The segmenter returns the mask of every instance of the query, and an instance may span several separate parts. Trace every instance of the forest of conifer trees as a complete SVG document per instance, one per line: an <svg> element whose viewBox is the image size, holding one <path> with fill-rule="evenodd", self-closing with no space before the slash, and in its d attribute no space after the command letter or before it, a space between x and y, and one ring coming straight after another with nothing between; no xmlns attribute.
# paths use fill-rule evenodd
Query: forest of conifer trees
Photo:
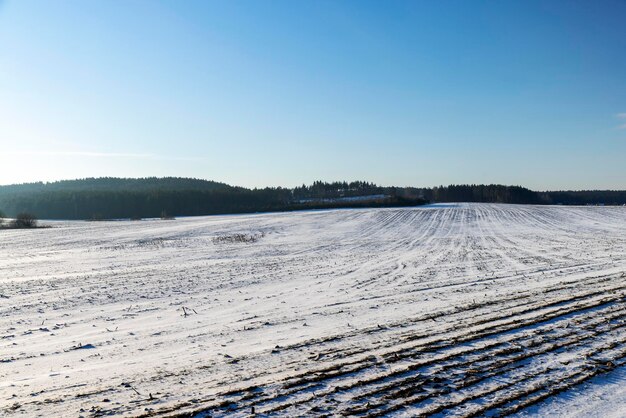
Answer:
<svg viewBox="0 0 626 418"><path fill-rule="evenodd" d="M518 186L488 185L454 185L429 188L397 187L385 187L364 181L344 182L318 182L293 188L269 187L261 189L251 189L198 179L167 177L163 178L124 179L114 178L94 178L46 183L35 183L6 186L0 186L0 207L6 215L12 217L19 213L31 213L41 219L86 219L90 220L187 216L349 207L378 207L419 205L431 202L484 202L526 204L595 204L622 205L626 203L626 191L575 191L537 192Z"/></svg>

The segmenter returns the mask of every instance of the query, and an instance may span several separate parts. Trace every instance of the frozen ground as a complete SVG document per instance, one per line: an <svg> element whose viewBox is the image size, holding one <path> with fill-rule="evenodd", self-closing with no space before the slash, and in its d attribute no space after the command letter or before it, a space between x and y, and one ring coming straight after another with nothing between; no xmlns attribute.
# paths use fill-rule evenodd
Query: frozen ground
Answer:
<svg viewBox="0 0 626 418"><path fill-rule="evenodd" d="M463 204L457 206L363 210L348 210L192 218L169 221L55 223L54 229L0 232L0 416L154 416L184 414L208 416L263 414L304 415L490 416L495 415L626 416L626 350L626 207L547 207Z"/></svg>

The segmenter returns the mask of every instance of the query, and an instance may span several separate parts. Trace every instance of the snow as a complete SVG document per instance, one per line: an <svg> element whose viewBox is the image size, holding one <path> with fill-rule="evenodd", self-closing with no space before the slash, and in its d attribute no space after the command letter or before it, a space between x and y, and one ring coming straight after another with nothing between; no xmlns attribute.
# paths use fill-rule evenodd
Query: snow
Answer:
<svg viewBox="0 0 626 418"><path fill-rule="evenodd" d="M622 367L592 380L537 406L530 407L523 413L518 414L519 417L538 416L545 416L569 418L618 418L626 416L626 368Z"/></svg>
<svg viewBox="0 0 626 418"><path fill-rule="evenodd" d="M390 198L391 196L383 194L377 194L373 195L349 196L345 197L323 198L314 198L300 199L298 203L323 202L356 202L372 200L378 200Z"/></svg>
<svg viewBox="0 0 626 418"><path fill-rule="evenodd" d="M0 416L155 416L176 413L246 416L252 412L283 415L356 414L413 416L427 414L449 416L515 414L522 416L625 416L626 210L622 207L587 207L457 204L396 209L358 209L189 218L127 222L49 222L51 229L0 231Z"/></svg>

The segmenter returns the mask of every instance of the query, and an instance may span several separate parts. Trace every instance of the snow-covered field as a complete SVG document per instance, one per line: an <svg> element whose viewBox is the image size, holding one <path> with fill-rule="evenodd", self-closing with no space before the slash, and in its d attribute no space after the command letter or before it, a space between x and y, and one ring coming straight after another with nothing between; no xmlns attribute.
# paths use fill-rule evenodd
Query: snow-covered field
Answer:
<svg viewBox="0 0 626 418"><path fill-rule="evenodd" d="M321 211L128 222L57 222L54 228L25 231L0 231L0 416L156 416L188 413L207 416L263 414L304 415L418 415L473 416L479 415L626 416L626 207L545 207L502 205L463 204L417 208Z"/></svg>

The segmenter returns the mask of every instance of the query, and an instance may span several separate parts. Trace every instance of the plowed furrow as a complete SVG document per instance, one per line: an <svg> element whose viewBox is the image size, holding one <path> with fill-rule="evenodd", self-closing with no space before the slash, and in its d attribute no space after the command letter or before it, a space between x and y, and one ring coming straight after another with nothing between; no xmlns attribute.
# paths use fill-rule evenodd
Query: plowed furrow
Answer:
<svg viewBox="0 0 626 418"><path fill-rule="evenodd" d="M303 375L293 376L277 387L267 387L257 391L255 396L248 395L245 399L234 400L238 409L263 405L282 398L286 402L271 407L264 412L269 413L276 412L326 396L330 394L352 389L351 384L332 387L333 382L353 378L370 370L375 376L360 382L359 386L374 385L437 363L443 364L444 369L454 369L470 363L451 363L455 358L475 356L474 361L480 361L490 356L512 355L511 348L502 346L515 338L515 333L530 327L537 327L559 319L563 321L573 314L584 315L594 318L594 309L610 308L610 304L623 300L623 285L613 288L589 292L546 304L552 308L537 311L533 317L521 319L513 317L510 321L497 321L478 330L470 329L455 336L451 340L441 339L418 348L412 347L410 356L406 348L388 351L382 354L386 364L402 361L410 360L414 357L453 348L461 344L467 344L488 338L501 338L510 332L509 338L502 341L490 341L482 348L461 348L453 354L436 356L426 360L417 360L404 369L383 375L375 371L382 364L375 358L371 357L350 362L339 363L332 366L310 371ZM569 334L560 336L565 339L559 344L544 344L544 352L561 348L571 344L579 344L586 339L595 336L589 332L577 339L567 340L577 332L573 329ZM620 307L614 307L615 312L611 318L623 314ZM203 410L217 412L220 408L213 405ZM558 325L554 325L537 333L548 333ZM579 325L593 328L599 324L596 322ZM522 361L524 354L520 354L518 359L512 357L510 361ZM314 395L298 395L314 391ZM620 292L608 296L600 297L612 292ZM467 386L468 382L461 382L461 386ZM360 395L355 401L366 398ZM543 354L538 351L534 355ZM482 351L482 356L476 357Z"/></svg>

